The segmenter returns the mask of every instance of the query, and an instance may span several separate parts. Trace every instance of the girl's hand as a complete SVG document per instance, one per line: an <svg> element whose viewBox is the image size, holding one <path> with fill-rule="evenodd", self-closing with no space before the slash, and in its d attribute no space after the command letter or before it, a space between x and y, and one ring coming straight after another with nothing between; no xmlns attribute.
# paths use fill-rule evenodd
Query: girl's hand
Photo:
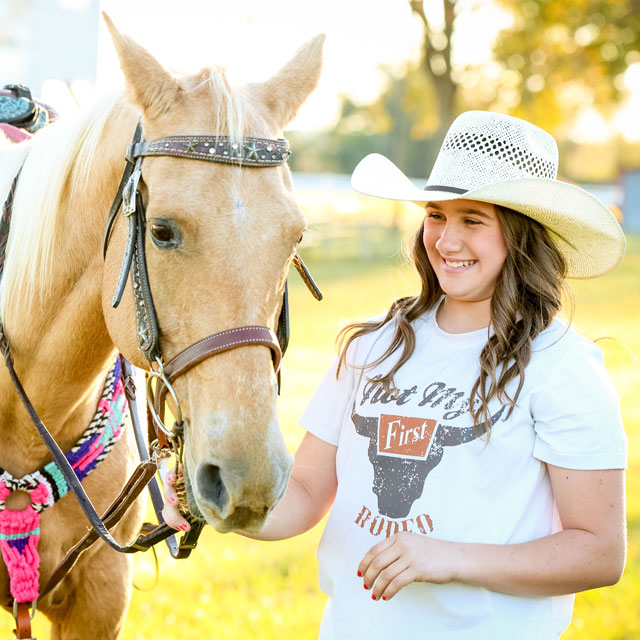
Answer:
<svg viewBox="0 0 640 640"><path fill-rule="evenodd" d="M401 532L390 537L372 547L363 558L358 567L358 576L363 578L364 589L372 589L372 600L390 600L400 589L413 582L426 582L445 584L455 580L455 543L426 537L412 532Z"/></svg>
<svg viewBox="0 0 640 640"><path fill-rule="evenodd" d="M178 501L177 494L174 487L176 480L176 474L175 469L170 469L163 478L163 485L165 497L165 503L162 511L162 515L166 523L172 528L181 530L186 532L190 529L190 525L186 519L181 515L178 509Z"/></svg>

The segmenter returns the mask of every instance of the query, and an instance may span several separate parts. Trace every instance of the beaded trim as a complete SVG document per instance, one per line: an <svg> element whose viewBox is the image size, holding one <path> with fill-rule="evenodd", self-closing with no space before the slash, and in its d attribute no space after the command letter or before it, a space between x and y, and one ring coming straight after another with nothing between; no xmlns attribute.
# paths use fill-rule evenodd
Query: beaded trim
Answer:
<svg viewBox="0 0 640 640"><path fill-rule="evenodd" d="M17 479L0 467L0 549L9 574L11 594L17 602L32 602L37 600L39 592L39 557L37 547L40 535L40 514L69 492L69 487L57 464L53 461L40 469ZM102 393L93 419L75 446L65 455L81 482L111 451L122 434L125 416L128 406L121 378L121 362L119 357L107 375ZM21 510L6 509L6 500L11 493L22 490L30 494L31 504Z"/></svg>

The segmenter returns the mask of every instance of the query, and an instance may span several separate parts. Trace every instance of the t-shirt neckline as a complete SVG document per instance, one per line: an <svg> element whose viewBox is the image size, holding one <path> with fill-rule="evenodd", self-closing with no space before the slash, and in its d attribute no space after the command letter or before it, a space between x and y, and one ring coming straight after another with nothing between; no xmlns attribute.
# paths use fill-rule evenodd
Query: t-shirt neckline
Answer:
<svg viewBox="0 0 640 640"><path fill-rule="evenodd" d="M485 327L473 331L461 333L450 333L445 331L439 326L436 317L437 311L444 299L444 295L434 307L423 316L424 320L431 326L436 336L443 341L450 344L463 346L485 344L492 332L491 327Z"/></svg>

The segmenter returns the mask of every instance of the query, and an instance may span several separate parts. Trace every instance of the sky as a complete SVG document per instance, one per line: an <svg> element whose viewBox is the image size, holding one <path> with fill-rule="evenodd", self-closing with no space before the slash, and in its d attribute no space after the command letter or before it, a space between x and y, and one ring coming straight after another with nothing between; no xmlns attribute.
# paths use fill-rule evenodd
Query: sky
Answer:
<svg viewBox="0 0 640 640"><path fill-rule="evenodd" d="M334 119L340 93L348 92L363 100L374 98L380 89L381 75L377 67L381 63L398 64L417 55L421 25L412 18L407 0L323 0L316 2L300 0L237 0L233 2L217 0L183 0L179 4L166 0L102 0L102 6L121 31L128 33L153 54L166 67L181 71L195 71L202 67L217 64L224 67L232 78L242 83L267 79L292 57L299 46L319 33L326 33L323 71L318 88L300 112L292 127L306 129L326 125ZM108 87L121 80L118 63L104 23L100 26L97 87ZM404 31L406 37L397 37Z"/></svg>
<svg viewBox="0 0 640 640"><path fill-rule="evenodd" d="M300 45L320 32L326 34L323 72L318 87L289 128L311 129L329 126L336 118L340 94L346 93L361 101L373 100L379 94L383 81L382 64L398 69L419 57L422 24L411 12L408 0L272 0L183 0L179 3L167 0L102 0L102 6L120 29L135 38L167 67L183 71L194 71L203 66L219 64L226 68L231 77L243 82L265 80L286 62ZM465 53L477 59L490 56L490 44L498 23L495 12L481 11L467 28L474 31L473 48ZM111 86L121 78L116 57L105 26L101 24L99 37L98 88ZM427 8L437 25L440 4L437 0L426 0ZM61 4L83 2L83 0L56 0Z"/></svg>

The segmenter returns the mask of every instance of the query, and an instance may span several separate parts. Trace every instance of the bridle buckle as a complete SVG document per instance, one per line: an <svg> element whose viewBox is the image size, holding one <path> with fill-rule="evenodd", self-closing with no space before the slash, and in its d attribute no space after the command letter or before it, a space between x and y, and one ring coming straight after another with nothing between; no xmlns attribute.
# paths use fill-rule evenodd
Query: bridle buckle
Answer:
<svg viewBox="0 0 640 640"><path fill-rule="evenodd" d="M135 167L124 188L122 194L122 201L123 215L127 217L135 213L136 209L136 196L139 182L141 178L141 171L142 157L138 157L135 163Z"/></svg>

